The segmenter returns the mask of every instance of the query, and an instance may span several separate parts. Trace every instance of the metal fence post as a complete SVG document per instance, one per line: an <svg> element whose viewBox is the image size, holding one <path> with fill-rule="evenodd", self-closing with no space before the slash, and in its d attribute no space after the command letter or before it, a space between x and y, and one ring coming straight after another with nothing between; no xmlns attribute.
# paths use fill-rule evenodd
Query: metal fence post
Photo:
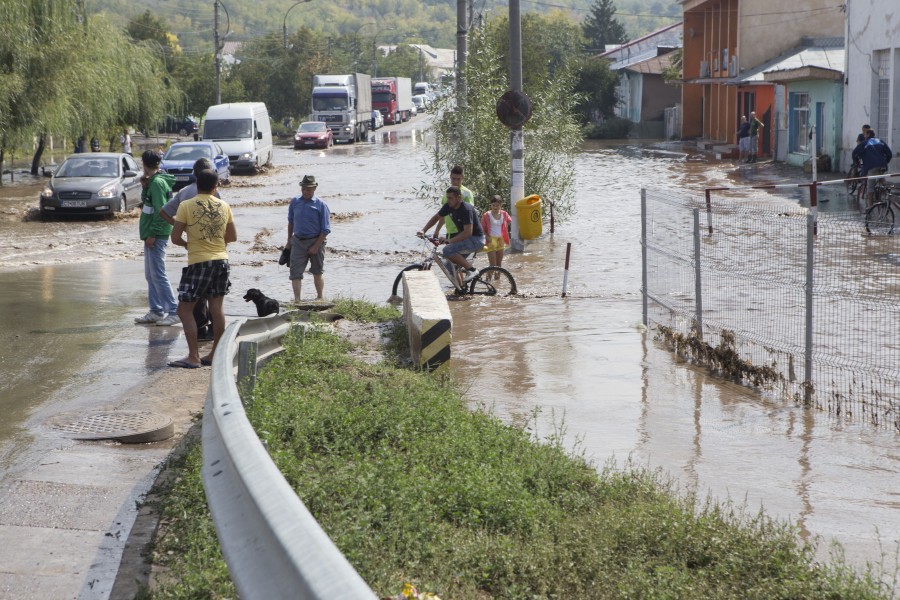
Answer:
<svg viewBox="0 0 900 600"><path fill-rule="evenodd" d="M695 321L697 334L701 341L703 338L703 313L702 290L701 267L701 249L700 226L700 212L699 208L694 208L693 211L694 231L693 229L694 245L695 281Z"/></svg>
<svg viewBox="0 0 900 600"><path fill-rule="evenodd" d="M642 317L644 326L649 328L648 311L648 291L647 242L647 217L646 188L641 188L641 237L642 267Z"/></svg>
<svg viewBox="0 0 900 600"><path fill-rule="evenodd" d="M805 302L805 339L804 374L805 402L809 403L812 399L813 355L813 294L814 272L814 244L816 232L817 219L815 207L812 207L807 216L806 263Z"/></svg>
<svg viewBox="0 0 900 600"><path fill-rule="evenodd" d="M239 343L238 348L238 362L237 385L242 402L246 405L251 404L253 400L257 373L257 362L258 346L257 342L252 342L244 341Z"/></svg>

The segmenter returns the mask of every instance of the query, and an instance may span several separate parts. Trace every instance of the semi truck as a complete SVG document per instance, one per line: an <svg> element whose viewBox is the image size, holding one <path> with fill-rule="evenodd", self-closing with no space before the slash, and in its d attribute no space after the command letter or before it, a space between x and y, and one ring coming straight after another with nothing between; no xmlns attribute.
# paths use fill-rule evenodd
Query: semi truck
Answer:
<svg viewBox="0 0 900 600"><path fill-rule="evenodd" d="M410 78L398 77L387 77L372 79L372 96L373 108L380 111L384 118L385 124L396 124L408 121L412 115L412 86Z"/></svg>
<svg viewBox="0 0 900 600"><path fill-rule="evenodd" d="M332 131L334 140L352 143L368 139L372 112L371 79L368 74L355 73L340 75L313 75L312 108L311 120L326 122Z"/></svg>

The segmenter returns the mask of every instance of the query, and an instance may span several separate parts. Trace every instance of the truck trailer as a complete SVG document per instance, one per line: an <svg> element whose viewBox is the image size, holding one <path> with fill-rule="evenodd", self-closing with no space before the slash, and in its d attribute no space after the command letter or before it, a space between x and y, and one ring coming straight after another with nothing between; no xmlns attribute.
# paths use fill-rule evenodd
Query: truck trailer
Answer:
<svg viewBox="0 0 900 600"><path fill-rule="evenodd" d="M366 74L357 73L340 75L313 75L312 109L311 120L326 122L332 131L335 141L354 142L366 140L370 129L372 107L371 92L371 77Z"/></svg>
<svg viewBox="0 0 900 600"><path fill-rule="evenodd" d="M412 86L410 78L398 77L387 77L372 79L372 98L373 108L380 111L384 118L385 124L396 124L408 121L412 115Z"/></svg>

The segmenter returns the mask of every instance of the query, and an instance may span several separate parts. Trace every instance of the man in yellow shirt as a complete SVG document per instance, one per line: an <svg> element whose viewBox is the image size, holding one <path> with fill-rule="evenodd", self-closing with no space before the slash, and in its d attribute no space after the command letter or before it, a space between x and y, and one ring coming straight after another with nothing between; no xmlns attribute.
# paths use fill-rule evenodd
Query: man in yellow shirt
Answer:
<svg viewBox="0 0 900 600"><path fill-rule="evenodd" d="M202 365L209 365L225 326L223 300L231 285L229 278L230 272L226 244L238 240L231 209L225 202L214 196L218 183L218 174L212 170L203 170L196 174L198 195L181 203L174 217L175 222L171 237L174 244L185 247L188 253L188 265L183 271L178 290L178 315L181 319L189 351L185 359L170 362L168 366L186 368L198 368ZM212 349L206 357L199 356L196 322L193 315L194 305L202 298L208 299L214 334Z"/></svg>

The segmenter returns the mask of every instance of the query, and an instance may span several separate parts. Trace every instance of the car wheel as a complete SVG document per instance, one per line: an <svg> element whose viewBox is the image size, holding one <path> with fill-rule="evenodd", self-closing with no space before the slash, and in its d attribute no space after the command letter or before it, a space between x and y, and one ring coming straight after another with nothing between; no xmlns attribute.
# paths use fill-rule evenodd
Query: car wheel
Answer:
<svg viewBox="0 0 900 600"><path fill-rule="evenodd" d="M44 210L40 211L40 220L43 222L48 222L53 220L53 214L48 211L42 211Z"/></svg>
<svg viewBox="0 0 900 600"><path fill-rule="evenodd" d="M179 133L179 135L183 137L188 135L188 133L186 129L185 128L181 128L178 133Z"/></svg>
<svg viewBox="0 0 900 600"><path fill-rule="evenodd" d="M127 199L124 193L121 197L119 207L119 211L120 213L124 213L128 210L127 205Z"/></svg>

